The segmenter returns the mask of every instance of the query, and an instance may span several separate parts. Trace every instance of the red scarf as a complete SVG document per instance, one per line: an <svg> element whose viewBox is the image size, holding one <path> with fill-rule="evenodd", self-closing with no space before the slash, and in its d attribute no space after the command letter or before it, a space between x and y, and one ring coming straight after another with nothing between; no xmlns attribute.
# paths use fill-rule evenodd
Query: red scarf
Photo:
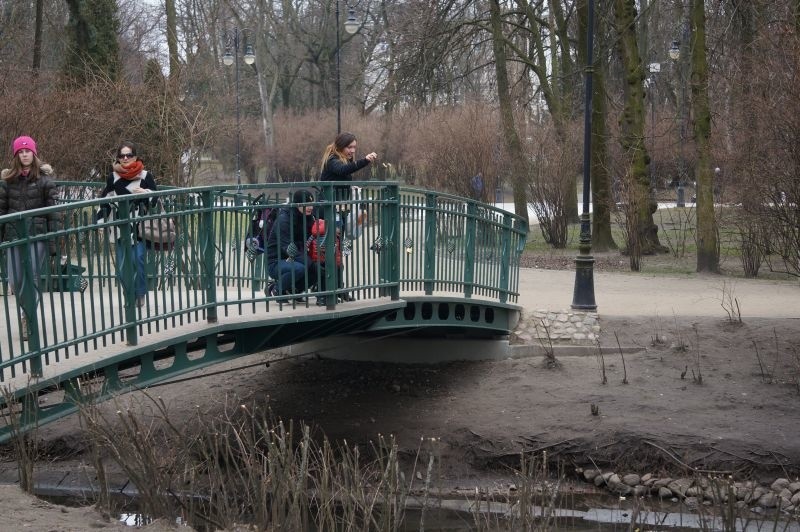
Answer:
<svg viewBox="0 0 800 532"><path fill-rule="evenodd" d="M129 163L120 163L121 169L117 170L117 172L120 176L122 178L126 180L132 180L138 177L142 171L144 167L142 162L138 159L134 161Z"/></svg>

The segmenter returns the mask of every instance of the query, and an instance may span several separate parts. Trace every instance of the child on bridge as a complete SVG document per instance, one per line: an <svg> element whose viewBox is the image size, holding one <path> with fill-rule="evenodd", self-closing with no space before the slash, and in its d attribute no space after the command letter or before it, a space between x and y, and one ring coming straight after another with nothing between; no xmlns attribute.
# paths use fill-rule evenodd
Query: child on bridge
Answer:
<svg viewBox="0 0 800 532"><path fill-rule="evenodd" d="M313 276L316 280L318 292L326 289L325 283L326 269L328 262L326 259L326 229L325 220L320 219L315 221L312 226L311 233L306 245L309 258L315 267ZM334 260L331 265L335 263L337 288L343 288L343 263L341 250L340 231L337 227L335 231ZM318 295L316 303L319 307L326 305L326 298Z"/></svg>

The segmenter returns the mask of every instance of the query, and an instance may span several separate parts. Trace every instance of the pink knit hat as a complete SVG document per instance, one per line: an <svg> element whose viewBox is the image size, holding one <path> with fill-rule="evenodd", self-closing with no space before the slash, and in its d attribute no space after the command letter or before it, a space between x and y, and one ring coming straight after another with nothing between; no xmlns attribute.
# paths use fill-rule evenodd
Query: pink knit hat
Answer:
<svg viewBox="0 0 800 532"><path fill-rule="evenodd" d="M27 149L33 152L34 156L38 156L36 142L31 137L27 136L20 136L14 140L12 146L13 156L16 156L19 151L23 149Z"/></svg>

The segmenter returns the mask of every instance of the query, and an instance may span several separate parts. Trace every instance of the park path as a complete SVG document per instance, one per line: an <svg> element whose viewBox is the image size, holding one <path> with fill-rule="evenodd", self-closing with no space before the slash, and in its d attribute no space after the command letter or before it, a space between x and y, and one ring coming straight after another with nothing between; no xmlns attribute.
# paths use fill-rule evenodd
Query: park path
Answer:
<svg viewBox="0 0 800 532"><path fill-rule="evenodd" d="M742 317L785 318L800 318L800 282L753 279L738 279L716 275L671 276L624 273L594 272L594 282L598 316L686 316L728 317L721 305L724 295L727 300L730 295L738 301ZM520 294L519 303L526 311L545 310L557 312L569 308L572 301L575 275L573 271L520 268Z"/></svg>

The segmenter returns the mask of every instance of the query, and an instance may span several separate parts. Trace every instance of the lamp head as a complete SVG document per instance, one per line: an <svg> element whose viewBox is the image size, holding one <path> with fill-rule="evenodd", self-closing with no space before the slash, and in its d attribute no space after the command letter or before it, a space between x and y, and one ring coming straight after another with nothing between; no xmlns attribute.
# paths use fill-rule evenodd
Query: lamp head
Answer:
<svg viewBox="0 0 800 532"><path fill-rule="evenodd" d="M673 40L671 45L668 51L670 57L673 61L677 61L680 57L681 54L680 49L680 44L678 40Z"/></svg>
<svg viewBox="0 0 800 532"><path fill-rule="evenodd" d="M252 45L248 44L245 50L244 58L244 62L248 65L252 65L255 61L256 57L255 56L254 50Z"/></svg>
<svg viewBox="0 0 800 532"><path fill-rule="evenodd" d="M349 34L355 34L358 30L360 25L358 21L355 16L355 10L352 8L348 8L348 16L344 24L345 31Z"/></svg>
<svg viewBox="0 0 800 532"><path fill-rule="evenodd" d="M224 54L222 59L224 64L227 66L231 66L234 62L234 58L232 52L230 48L226 48L226 50Z"/></svg>

